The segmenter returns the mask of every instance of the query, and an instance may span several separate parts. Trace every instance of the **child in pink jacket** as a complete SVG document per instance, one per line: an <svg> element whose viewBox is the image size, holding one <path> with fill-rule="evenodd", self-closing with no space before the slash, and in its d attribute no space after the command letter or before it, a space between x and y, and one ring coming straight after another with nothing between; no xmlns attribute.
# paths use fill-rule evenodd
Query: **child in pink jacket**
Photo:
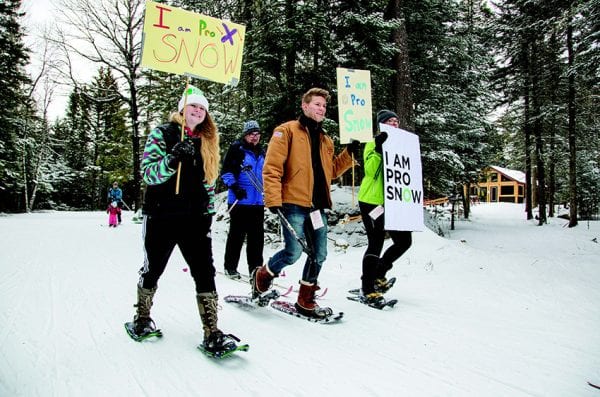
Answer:
<svg viewBox="0 0 600 397"><path fill-rule="evenodd" d="M117 202L113 201L109 206L107 210L107 212L109 215L109 227L117 227L118 221L118 216L121 212L121 209L117 206Z"/></svg>

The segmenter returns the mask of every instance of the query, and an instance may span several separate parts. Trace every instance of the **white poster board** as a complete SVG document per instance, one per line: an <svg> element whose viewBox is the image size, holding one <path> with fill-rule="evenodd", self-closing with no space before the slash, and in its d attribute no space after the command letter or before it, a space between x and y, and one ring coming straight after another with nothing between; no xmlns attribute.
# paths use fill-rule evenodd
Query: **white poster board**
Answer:
<svg viewBox="0 0 600 397"><path fill-rule="evenodd" d="M387 133L388 137L382 146L384 181L385 209L385 229L401 231L424 231L423 204L422 169L419 139L417 135L401 129L385 124L380 124L379 129Z"/></svg>

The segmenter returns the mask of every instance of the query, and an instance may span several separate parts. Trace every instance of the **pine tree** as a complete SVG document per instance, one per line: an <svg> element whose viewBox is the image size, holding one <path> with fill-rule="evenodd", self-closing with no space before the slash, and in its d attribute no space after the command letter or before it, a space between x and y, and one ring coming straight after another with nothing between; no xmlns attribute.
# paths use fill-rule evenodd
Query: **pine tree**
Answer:
<svg viewBox="0 0 600 397"><path fill-rule="evenodd" d="M29 57L28 51L23 42L23 32L19 20L25 15L19 12L21 0L5 0L0 2L0 66L0 81L2 82L3 92L0 96L0 107L2 111L0 115L0 211L11 211L24 210L22 177L23 173L23 153L25 149L23 145L19 146L18 137L25 127L32 115L31 108L32 104L26 93L30 82L25 70Z"/></svg>

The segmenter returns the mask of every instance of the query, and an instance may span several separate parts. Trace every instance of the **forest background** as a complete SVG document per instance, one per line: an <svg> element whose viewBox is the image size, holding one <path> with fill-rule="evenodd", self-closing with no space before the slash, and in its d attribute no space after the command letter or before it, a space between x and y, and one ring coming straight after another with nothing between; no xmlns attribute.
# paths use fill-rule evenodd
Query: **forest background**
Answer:
<svg viewBox="0 0 600 397"><path fill-rule="evenodd" d="M579 220L598 216L600 199L600 130L598 113L600 65L600 0L529 0L474 1L470 0L308 1L276 0L230 1L167 1L163 3L247 26L241 77L236 88L198 79L191 82L205 91L221 135L222 153L240 135L242 123L249 118L258 120L264 132L262 142L266 144L275 125L298 116L301 93L314 86L326 88L333 94L324 126L333 138L338 138L336 67L370 70L373 110L392 109L400 116L400 127L420 135L425 197L461 196L468 217L468 197L462 197L462 186L477 183L484 166L495 165L524 171L527 177L526 218L533 218L532 202L538 205L539 224L544 224L559 203L570 205L570 227ZM0 212L27 212L37 209L88 210L105 209L107 188L112 181L120 181L126 204L139 209L144 192L138 166L147 133L168 118L185 86L185 77L140 68L142 27L145 2L141 0L61 0L53 3L51 23L40 26L28 23L20 0L1 0L0 5L0 80L2 84L0 124ZM65 89L69 96L64 114L50 120L49 109ZM361 170L358 166L353 180L349 172L340 183L360 184ZM25 44L33 36L36 44Z"/></svg>

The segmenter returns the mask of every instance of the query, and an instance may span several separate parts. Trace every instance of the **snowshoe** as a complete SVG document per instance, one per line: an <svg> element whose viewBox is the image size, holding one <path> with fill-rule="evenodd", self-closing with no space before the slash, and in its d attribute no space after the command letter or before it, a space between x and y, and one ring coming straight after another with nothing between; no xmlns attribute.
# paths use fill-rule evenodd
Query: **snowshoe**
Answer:
<svg viewBox="0 0 600 397"><path fill-rule="evenodd" d="M371 307L381 310L386 307L392 307L399 301L396 299L386 300L381 293L377 292L372 293L365 295L360 295L350 296L346 299L359 302Z"/></svg>
<svg viewBox="0 0 600 397"><path fill-rule="evenodd" d="M315 315L308 316L298 311L295 305L289 302L284 301L280 300L275 301L271 302L271 307L277 310L293 316L307 320L307 321L325 324L334 323L339 321L343 318L344 312L339 312L335 313L331 308L323 308L319 307L321 314L328 314L324 316L313 316Z"/></svg>
<svg viewBox="0 0 600 397"><path fill-rule="evenodd" d="M385 278L376 279L375 282L375 291L384 294L390 289L392 288L396 281L396 277L393 277L388 280Z"/></svg>
<svg viewBox="0 0 600 397"><path fill-rule="evenodd" d="M149 318L145 319L138 319L131 322L126 322L124 325L127 332L130 337L134 340L140 342L146 339L153 337L162 337L163 335L160 329L156 329L155 325L153 320Z"/></svg>
<svg viewBox="0 0 600 397"><path fill-rule="evenodd" d="M291 292L292 288L291 285L287 292L281 294L277 291L273 289L265 292L261 294L254 298L252 296L242 295L229 295L224 298L225 302L232 303L236 303L250 308L263 307L267 306L270 301L278 299L281 296L287 296Z"/></svg>
<svg viewBox="0 0 600 397"><path fill-rule="evenodd" d="M240 339L231 334L225 334L220 331L217 331L210 334L197 348L209 357L221 359L229 356L233 354L237 351L248 351L249 347L248 344L239 345L235 342L240 342Z"/></svg>

